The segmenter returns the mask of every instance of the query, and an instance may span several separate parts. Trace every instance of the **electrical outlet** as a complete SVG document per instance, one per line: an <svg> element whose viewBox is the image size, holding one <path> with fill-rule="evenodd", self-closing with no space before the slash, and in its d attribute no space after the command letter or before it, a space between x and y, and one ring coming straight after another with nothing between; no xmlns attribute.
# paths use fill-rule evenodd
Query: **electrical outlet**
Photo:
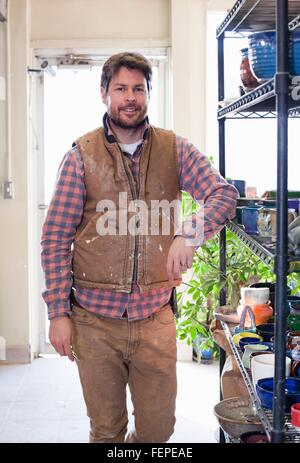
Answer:
<svg viewBox="0 0 300 463"><path fill-rule="evenodd" d="M5 181L4 184L4 199L13 199L14 195L13 188L13 182L11 181Z"/></svg>

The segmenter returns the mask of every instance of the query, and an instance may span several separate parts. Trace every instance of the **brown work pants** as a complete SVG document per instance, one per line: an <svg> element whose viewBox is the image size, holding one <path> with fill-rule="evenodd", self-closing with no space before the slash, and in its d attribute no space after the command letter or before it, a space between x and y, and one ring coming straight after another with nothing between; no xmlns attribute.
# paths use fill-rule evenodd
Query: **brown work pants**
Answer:
<svg viewBox="0 0 300 463"><path fill-rule="evenodd" d="M73 306L72 312L73 328L73 348L78 357L77 364L84 397L90 422L90 442L95 443L149 442L156 443L166 442L173 433L175 421L175 404L177 387L176 376L176 330L174 316L171 309L168 305L160 311L143 320L129 322L127 318L113 319L93 314L80 307ZM135 430L126 436L128 420L126 402L126 387L128 383L134 408Z"/></svg>

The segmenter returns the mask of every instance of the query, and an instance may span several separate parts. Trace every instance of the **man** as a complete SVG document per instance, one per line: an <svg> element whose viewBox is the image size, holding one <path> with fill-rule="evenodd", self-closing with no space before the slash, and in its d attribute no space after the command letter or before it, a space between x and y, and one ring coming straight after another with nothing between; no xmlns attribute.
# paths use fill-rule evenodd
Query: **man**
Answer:
<svg viewBox="0 0 300 463"><path fill-rule="evenodd" d="M147 114L151 85L152 70L148 60L136 53L120 53L110 57L104 65L101 78L101 97L107 108L102 127L79 138L63 159L59 171L55 190L43 228L42 245L42 263L45 274L46 287L43 296L48 306L50 323L49 339L58 353L72 360L76 359L90 423L90 442L166 442L173 433L175 421L176 375L176 335L174 315L170 305L174 287L180 284L182 272L191 267L195 248L222 228L227 218L234 215L237 193L211 166L207 158L185 139L171 132L149 125ZM178 231L176 226L163 233L163 219L174 225L174 210L167 207L176 203L182 189L186 191L195 199L203 203L204 223L199 212ZM134 408L135 429L125 437L127 432L126 387L128 383Z"/></svg>

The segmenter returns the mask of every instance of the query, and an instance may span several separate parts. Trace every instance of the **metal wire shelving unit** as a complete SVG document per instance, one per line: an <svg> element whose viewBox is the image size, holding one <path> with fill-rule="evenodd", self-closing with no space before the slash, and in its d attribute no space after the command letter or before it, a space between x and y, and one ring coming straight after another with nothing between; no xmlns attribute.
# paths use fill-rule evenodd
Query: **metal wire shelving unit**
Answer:
<svg viewBox="0 0 300 463"><path fill-rule="evenodd" d="M252 382L251 371L242 364L242 351L234 344L232 336L232 330L227 323L221 321L221 324L231 348L248 391L257 415L258 415L268 437L271 441L271 437L273 425L273 416L271 411L264 408L261 405ZM289 442L300 443L300 430L292 426L290 414L286 413L284 415L284 442Z"/></svg>
<svg viewBox="0 0 300 463"><path fill-rule="evenodd" d="M273 409L271 413L261 409L247 371L243 367L239 353L232 342L228 327L224 323L224 328L255 407L258 411L270 442L300 442L300 433L292 428L288 417L285 413L285 393L284 389L285 365L284 366L286 321L284 308L286 299L287 277L288 273L297 270L292 261L299 261L299 257L288 256L287 229L287 170L288 160L287 143L288 139L287 128L288 117L300 117L300 101L292 97L294 85L300 88L300 83L289 75L288 58L288 33L300 26L300 0L237 0L217 30L218 50L218 102L224 101L224 39L232 37L232 33L242 35L250 32L275 29L277 38L277 55L276 72L274 78L264 82L257 88L224 106L218 108L219 140L219 170L225 178L225 119L257 117L277 117L277 239L276 243L260 240L255 237L247 235L244 230L232 221L227 224L227 228L237 235L242 244L246 246L274 271L276 278L275 331L276 340L275 351L275 385ZM226 229L222 229L220 236L220 269L222 275L226 275ZM224 288L220 293L220 305L226 304L226 294ZM225 362L225 352L221 350L220 361L220 374Z"/></svg>
<svg viewBox="0 0 300 463"><path fill-rule="evenodd" d="M248 248L265 264L273 271L275 267L276 249L276 242L272 241L271 238L264 238L254 235L249 235L244 231L244 227L238 224L233 221L227 221L226 228L235 234L244 245ZM287 261L289 265L288 272L291 273L300 273L300 256L287 255Z"/></svg>

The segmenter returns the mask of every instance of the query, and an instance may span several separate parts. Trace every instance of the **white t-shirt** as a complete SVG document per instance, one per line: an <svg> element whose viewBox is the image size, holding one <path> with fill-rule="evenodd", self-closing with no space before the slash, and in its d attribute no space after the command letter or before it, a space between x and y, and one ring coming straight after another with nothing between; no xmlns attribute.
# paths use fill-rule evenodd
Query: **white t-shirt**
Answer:
<svg viewBox="0 0 300 463"><path fill-rule="evenodd" d="M128 154L133 155L136 150L138 146L139 145L141 144L143 140L142 139L136 142L131 144L127 144L119 143L120 146L123 152L130 153Z"/></svg>

